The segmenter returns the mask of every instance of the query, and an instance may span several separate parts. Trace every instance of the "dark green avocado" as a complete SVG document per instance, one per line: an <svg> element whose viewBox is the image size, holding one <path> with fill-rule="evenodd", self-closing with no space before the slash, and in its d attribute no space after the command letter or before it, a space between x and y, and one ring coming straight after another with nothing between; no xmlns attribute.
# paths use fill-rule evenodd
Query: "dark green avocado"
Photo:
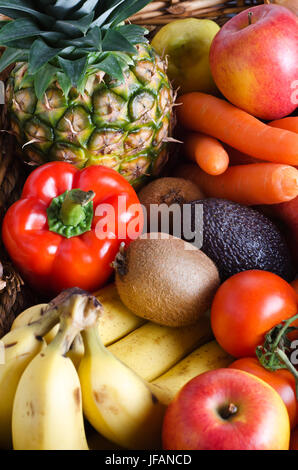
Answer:
<svg viewBox="0 0 298 470"><path fill-rule="evenodd" d="M222 281L239 272L254 269L265 270L277 274L289 282L295 278L295 270L283 235L274 223L264 215L249 207L223 199L209 198L191 203L191 228L193 232L196 230L201 232L203 228L203 241L202 251L213 260L217 267ZM203 208L203 227L200 220L195 220L195 204L201 204Z"/></svg>

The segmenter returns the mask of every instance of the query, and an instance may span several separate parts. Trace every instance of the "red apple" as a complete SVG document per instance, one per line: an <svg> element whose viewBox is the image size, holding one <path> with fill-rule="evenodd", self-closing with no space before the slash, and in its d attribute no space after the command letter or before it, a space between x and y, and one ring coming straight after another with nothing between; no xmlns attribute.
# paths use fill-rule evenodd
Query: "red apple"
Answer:
<svg viewBox="0 0 298 470"><path fill-rule="evenodd" d="M262 380L246 372L233 369L218 369L201 374L193 379L184 386L167 409L163 425L163 449L168 450L285 450L289 449L290 427L288 414L284 403L276 391Z"/></svg>
<svg viewBox="0 0 298 470"><path fill-rule="evenodd" d="M230 102L257 117L268 120L279 119L293 112L297 108L298 82L298 17L287 8L272 4L270 5L260 5L245 10L228 21L216 35L211 45L210 54L210 64L213 77L219 89Z"/></svg>

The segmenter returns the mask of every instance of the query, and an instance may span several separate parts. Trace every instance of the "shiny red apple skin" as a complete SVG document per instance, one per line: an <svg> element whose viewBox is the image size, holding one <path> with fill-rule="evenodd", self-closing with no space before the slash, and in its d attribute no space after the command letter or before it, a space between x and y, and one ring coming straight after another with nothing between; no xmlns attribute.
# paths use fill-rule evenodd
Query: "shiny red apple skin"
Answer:
<svg viewBox="0 0 298 470"><path fill-rule="evenodd" d="M297 108L298 68L298 17L291 11L283 6L272 5L260 5L245 10L228 21L216 35L211 45L210 54L210 65L213 77L217 86L224 96L234 105L257 117L266 120L277 119L287 116ZM249 13L250 11L252 24L249 25Z"/></svg>
<svg viewBox="0 0 298 470"><path fill-rule="evenodd" d="M233 369L218 369L201 374L186 384L177 395L167 409L163 425L163 449L168 450L285 450L289 449L290 429L289 419L286 407L277 392L270 386L260 379L246 372ZM237 407L236 413L228 419L221 418L220 412L231 403Z"/></svg>

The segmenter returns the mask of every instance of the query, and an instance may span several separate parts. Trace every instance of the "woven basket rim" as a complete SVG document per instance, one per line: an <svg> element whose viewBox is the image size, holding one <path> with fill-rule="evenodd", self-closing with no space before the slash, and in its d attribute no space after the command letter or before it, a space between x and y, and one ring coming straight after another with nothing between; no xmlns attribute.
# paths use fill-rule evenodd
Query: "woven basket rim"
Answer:
<svg viewBox="0 0 298 470"><path fill-rule="evenodd" d="M245 9L262 4L265 2L270 2L270 0L211 0L154 0L139 12L130 18L131 21L138 24L147 26L151 29L168 23L174 20L192 17L201 18L208 18L216 21L221 24L234 15Z"/></svg>

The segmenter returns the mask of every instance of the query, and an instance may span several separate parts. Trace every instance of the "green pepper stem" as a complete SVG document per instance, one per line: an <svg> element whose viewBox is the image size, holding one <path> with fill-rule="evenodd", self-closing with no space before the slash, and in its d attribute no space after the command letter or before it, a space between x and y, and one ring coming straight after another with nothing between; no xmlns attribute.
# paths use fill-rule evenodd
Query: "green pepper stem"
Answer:
<svg viewBox="0 0 298 470"><path fill-rule="evenodd" d="M85 218L85 212L83 208L94 198L95 194L93 191L86 192L79 189L75 189L68 192L62 204L60 212L60 218L63 224L67 226L76 226L83 222Z"/></svg>

